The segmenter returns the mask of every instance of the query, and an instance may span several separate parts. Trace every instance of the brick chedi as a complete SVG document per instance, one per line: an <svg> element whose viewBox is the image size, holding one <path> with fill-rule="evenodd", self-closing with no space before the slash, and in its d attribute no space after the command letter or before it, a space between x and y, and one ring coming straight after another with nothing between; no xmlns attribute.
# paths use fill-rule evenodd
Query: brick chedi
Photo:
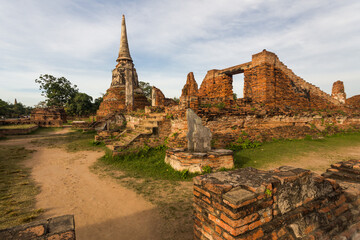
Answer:
<svg viewBox="0 0 360 240"><path fill-rule="evenodd" d="M344 83L341 81L337 81L335 82L334 82L332 90L332 98L333 98L343 104L346 102L346 94L344 88Z"/></svg>
<svg viewBox="0 0 360 240"><path fill-rule="evenodd" d="M149 106L150 104L140 88L139 89L138 77L130 54L127 37L125 21L125 17L123 16L122 20L121 37L119 54L117 60L118 63L115 68L112 72L112 80L111 85L104 96L103 101L100 106L96 116L100 119L111 113L118 111L129 111L138 109L142 109L146 106Z"/></svg>
<svg viewBox="0 0 360 240"><path fill-rule="evenodd" d="M187 80L182 90L182 93L180 99L180 103L181 107L185 109L188 108L197 109L199 105L198 88L198 86L195 80L193 72L190 72L187 76Z"/></svg>

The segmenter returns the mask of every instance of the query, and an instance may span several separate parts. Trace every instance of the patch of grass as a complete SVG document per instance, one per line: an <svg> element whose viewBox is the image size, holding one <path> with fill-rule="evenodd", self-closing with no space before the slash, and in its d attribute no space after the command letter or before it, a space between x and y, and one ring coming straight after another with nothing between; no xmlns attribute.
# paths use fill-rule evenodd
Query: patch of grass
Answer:
<svg viewBox="0 0 360 240"><path fill-rule="evenodd" d="M39 190L39 189L32 180L30 176L30 170L22 166L22 161L28 157L33 152L31 151L19 146L0 146L0 229L10 227L32 221L38 217L43 211L42 209L35 209L35 197Z"/></svg>
<svg viewBox="0 0 360 240"><path fill-rule="evenodd" d="M52 133L58 131L62 129L61 127L39 127L39 128L35 130L35 131L28 134L29 135L41 135L49 133Z"/></svg>
<svg viewBox="0 0 360 240"><path fill-rule="evenodd" d="M112 151L107 151L105 155L99 160L104 164L112 166L113 169L120 170L124 172L124 177L147 178L159 179L168 180L189 180L199 174L195 174L187 172L187 173L176 171L170 166L164 162L165 157L166 147L162 146L155 148L151 148L146 146L139 151L134 153L125 154L121 156L112 157Z"/></svg>
<svg viewBox="0 0 360 240"><path fill-rule="evenodd" d="M355 144L360 144L360 132L355 132L351 133L341 133L319 139L314 139L308 138L297 140L276 140L271 142L263 143L262 145L255 148L246 149L235 151L234 156L235 168L250 167L261 168L265 167L269 164L278 163L287 160L295 158L295 157L305 155L306 153L313 152L331 150L338 148L352 146Z"/></svg>
<svg viewBox="0 0 360 240"><path fill-rule="evenodd" d="M31 128L37 126L36 124L23 124L19 125L4 125L0 126L0 129L26 129Z"/></svg>
<svg viewBox="0 0 360 240"><path fill-rule="evenodd" d="M82 151L94 151L105 150L106 148L104 143L94 142L95 131L84 132L81 130L77 130L72 132L71 132L58 136L51 136L44 138L33 140L30 142L38 146L55 147L64 147L67 151L71 152Z"/></svg>

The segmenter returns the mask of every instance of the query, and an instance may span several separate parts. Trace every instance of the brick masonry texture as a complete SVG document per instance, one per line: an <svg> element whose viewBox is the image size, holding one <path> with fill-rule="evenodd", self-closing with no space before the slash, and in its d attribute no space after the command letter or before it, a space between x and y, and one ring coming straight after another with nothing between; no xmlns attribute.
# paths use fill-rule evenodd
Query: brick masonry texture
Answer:
<svg viewBox="0 0 360 240"><path fill-rule="evenodd" d="M339 91L332 97L315 86L307 82L295 74L284 64L279 59L274 53L265 50L252 56L252 61L222 70L213 69L208 71L197 93L193 91L189 94L190 83L195 82L193 74L189 73L187 81L182 92L182 106L197 109L197 106L214 105L222 103L226 106L234 105L233 92L233 80L232 76L235 74L244 73L244 99L257 103L261 103L271 107L298 109L315 108L321 109L338 106L345 103L346 95L341 92L340 82L335 82L335 90ZM190 106L190 96L198 103Z"/></svg>
<svg viewBox="0 0 360 240"><path fill-rule="evenodd" d="M166 98L164 94L163 94L161 90L153 86L152 89L152 106L155 107L161 107L177 105L177 103L172 99Z"/></svg>
<svg viewBox="0 0 360 240"><path fill-rule="evenodd" d="M100 119L99 120L109 114L119 111L126 111L125 98L125 86L120 86L116 87L113 87L109 88L104 96L103 101L100 105L99 109L97 112L97 119ZM149 102L143 93L141 92L134 91L134 103L133 110L140 109L144 109L146 105L147 106L151 106Z"/></svg>
<svg viewBox="0 0 360 240"><path fill-rule="evenodd" d="M0 230L0 239L15 240L21 239L24 240L61 240L76 240L75 231L75 224L73 215L65 215L63 216L57 217L35 222L29 224L21 225L11 228Z"/></svg>
<svg viewBox="0 0 360 240"><path fill-rule="evenodd" d="M213 148L223 148L240 138L259 141L261 142L284 138L289 139L303 138L308 135L313 136L319 135L323 130L329 134L348 129L360 129L360 116L348 116L337 113L331 115L326 112L300 113L297 115L275 114L261 113L261 111L238 112L234 112L223 110L216 112L209 109L204 109L210 112L198 111L198 115L202 118L202 123L211 130L213 136L212 145ZM179 116L171 121L171 132L169 136L169 146L176 148L186 148L187 120L183 117Z"/></svg>
<svg viewBox="0 0 360 240"><path fill-rule="evenodd" d="M337 81L333 83L332 94L331 93L332 98L333 98L340 102L344 104L346 101L346 95L344 87L344 83L341 81Z"/></svg>
<svg viewBox="0 0 360 240"><path fill-rule="evenodd" d="M194 177L194 239L332 239L336 236L350 234L347 229L350 225L359 221L359 194L350 194L349 188L356 189L355 193L360 191L359 183L347 182L347 188L333 179L318 175L308 170L284 166L277 169L266 171L249 168L226 172L220 172ZM355 162L343 163L341 165L352 165L355 169L359 162ZM352 229L351 233L357 232Z"/></svg>
<svg viewBox="0 0 360 240"><path fill-rule="evenodd" d="M355 95L357 96L354 96L350 98L346 99L346 104L353 108L355 108L360 109L360 95Z"/></svg>
<svg viewBox="0 0 360 240"><path fill-rule="evenodd" d="M187 75L187 79L186 83L183 88L182 91L180 99L180 106L184 109L190 108L192 109L196 109L200 106L199 105L198 86L196 81L195 80L193 72L191 72Z"/></svg>
<svg viewBox="0 0 360 240"><path fill-rule="evenodd" d="M188 170L192 173L197 172L203 172L202 167L209 166L214 171L218 170L222 168L230 169L234 167L233 154L232 150L221 149L217 149L211 150L205 153L197 153L185 151L185 149L169 149L166 151L165 162L171 165L175 170L179 171Z"/></svg>
<svg viewBox="0 0 360 240"><path fill-rule="evenodd" d="M62 108L51 107L47 108L35 108L31 113L30 121L34 123L41 127L61 127L64 122L65 124L67 120L65 110Z"/></svg>

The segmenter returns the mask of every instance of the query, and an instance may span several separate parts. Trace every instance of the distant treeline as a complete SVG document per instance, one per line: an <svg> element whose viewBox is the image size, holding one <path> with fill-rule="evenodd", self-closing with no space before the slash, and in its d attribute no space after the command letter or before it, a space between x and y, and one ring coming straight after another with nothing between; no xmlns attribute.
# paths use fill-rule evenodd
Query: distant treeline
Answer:
<svg viewBox="0 0 360 240"><path fill-rule="evenodd" d="M32 107L28 107L19 102L20 103L15 103L13 104L6 102L1 99L0 100L0 117L5 118L17 118L25 116L29 116L33 108Z"/></svg>

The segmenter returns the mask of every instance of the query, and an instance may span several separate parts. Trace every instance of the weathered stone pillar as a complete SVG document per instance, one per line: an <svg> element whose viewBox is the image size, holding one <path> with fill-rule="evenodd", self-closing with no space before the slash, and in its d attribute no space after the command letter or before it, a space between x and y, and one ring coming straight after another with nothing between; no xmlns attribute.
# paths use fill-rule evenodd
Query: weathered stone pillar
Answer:
<svg viewBox="0 0 360 240"><path fill-rule="evenodd" d="M125 74L126 72L126 77L127 81L125 83L125 104L128 111L132 111L133 110L134 102L134 81L133 79L134 77L132 73L131 69L126 69Z"/></svg>

